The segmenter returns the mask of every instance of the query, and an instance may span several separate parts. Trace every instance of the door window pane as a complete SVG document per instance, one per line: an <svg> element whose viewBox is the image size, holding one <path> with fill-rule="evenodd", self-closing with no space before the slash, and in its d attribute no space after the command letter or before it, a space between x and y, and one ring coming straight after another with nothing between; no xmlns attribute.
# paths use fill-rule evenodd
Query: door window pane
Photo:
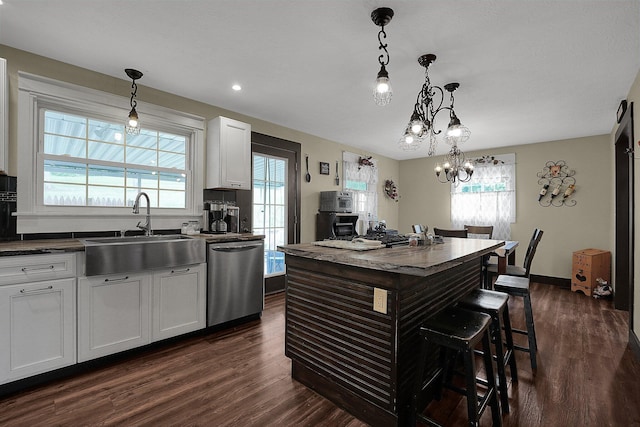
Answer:
<svg viewBox="0 0 640 427"><path fill-rule="evenodd" d="M284 254L276 250L279 245L287 244L287 184L286 180L287 160L260 154L253 154L253 224L255 233L265 235L265 276L285 274Z"/></svg>

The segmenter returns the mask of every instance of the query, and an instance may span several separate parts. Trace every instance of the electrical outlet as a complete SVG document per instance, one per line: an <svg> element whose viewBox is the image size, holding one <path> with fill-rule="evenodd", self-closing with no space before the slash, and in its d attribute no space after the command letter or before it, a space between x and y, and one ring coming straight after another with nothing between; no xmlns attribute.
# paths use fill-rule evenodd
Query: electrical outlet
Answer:
<svg viewBox="0 0 640 427"><path fill-rule="evenodd" d="M387 314L387 291L383 289L378 288L374 288L373 310L380 313Z"/></svg>

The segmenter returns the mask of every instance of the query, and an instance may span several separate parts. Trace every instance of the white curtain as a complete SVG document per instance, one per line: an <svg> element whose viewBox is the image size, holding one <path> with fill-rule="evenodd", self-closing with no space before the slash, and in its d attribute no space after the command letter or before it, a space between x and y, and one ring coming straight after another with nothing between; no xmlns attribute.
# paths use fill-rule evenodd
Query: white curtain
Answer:
<svg viewBox="0 0 640 427"><path fill-rule="evenodd" d="M377 194L378 172L375 159L371 159L372 166L359 164L360 156L356 154L347 152L343 152L343 187L345 191L349 191L353 193L354 203L354 213L359 214L359 220L366 222L370 220L377 220Z"/></svg>
<svg viewBox="0 0 640 427"><path fill-rule="evenodd" d="M451 221L454 228L462 228L466 225L494 225L493 239L510 240L510 224L515 222L516 202L516 175L515 154L495 156L487 156L475 160L473 177L469 182L451 186Z"/></svg>

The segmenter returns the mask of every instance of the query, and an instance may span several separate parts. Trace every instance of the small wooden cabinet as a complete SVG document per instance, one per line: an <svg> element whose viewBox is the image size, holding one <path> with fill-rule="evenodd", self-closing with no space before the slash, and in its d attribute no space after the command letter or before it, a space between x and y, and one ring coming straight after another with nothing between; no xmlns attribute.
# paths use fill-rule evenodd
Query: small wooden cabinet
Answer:
<svg viewBox="0 0 640 427"><path fill-rule="evenodd" d="M209 121L207 127L207 143L206 188L235 189L251 190L251 126L252 125L220 116Z"/></svg>
<svg viewBox="0 0 640 427"><path fill-rule="evenodd" d="M586 295L591 297L593 289L597 286L596 278L600 278L610 283L611 269L611 252L597 249L590 248L582 250L573 253L573 261L571 283L571 290L575 292L580 291Z"/></svg>

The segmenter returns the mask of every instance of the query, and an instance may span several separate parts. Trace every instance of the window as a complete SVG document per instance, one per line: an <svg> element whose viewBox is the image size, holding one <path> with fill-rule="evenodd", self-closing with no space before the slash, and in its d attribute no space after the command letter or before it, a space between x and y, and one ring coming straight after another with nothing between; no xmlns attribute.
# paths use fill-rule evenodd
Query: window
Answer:
<svg viewBox="0 0 640 427"><path fill-rule="evenodd" d="M343 152L343 173L344 177L343 182L343 189L353 192L354 206L354 213L359 214L359 220L365 221L377 219L377 193L378 171L374 160L372 165L361 166L359 163L360 156L353 153Z"/></svg>
<svg viewBox="0 0 640 427"><path fill-rule="evenodd" d="M127 98L20 72L18 76L18 137L21 142L18 146L18 185L20 189L18 204L18 232L23 233L71 231L133 230L138 219L132 217L131 207L137 194L142 191L148 194L153 212L155 229L178 229L183 221L201 218L204 168L204 118L141 102L137 102L143 128L138 136L124 133L124 120L130 107Z"/></svg>
<svg viewBox="0 0 640 427"><path fill-rule="evenodd" d="M477 160L474 165L474 172L471 181L451 186L451 220L453 228L462 228L466 225L494 225L493 238L506 240L510 239L510 224L515 222L516 202L516 185L515 154L508 154L499 156L485 157Z"/></svg>
<svg viewBox="0 0 640 427"><path fill-rule="evenodd" d="M284 274L285 270L284 259L284 253L277 251L277 246L287 244L287 192L287 159L253 153L253 233L265 235L265 277Z"/></svg>
<svg viewBox="0 0 640 427"><path fill-rule="evenodd" d="M137 194L142 190L149 195L152 207L185 209L186 205L187 167L188 137L162 132L142 129L139 135L129 135L124 132L124 124L112 123L57 111L43 109L44 123L42 136L43 168L43 205L59 205L117 207L132 206Z"/></svg>

